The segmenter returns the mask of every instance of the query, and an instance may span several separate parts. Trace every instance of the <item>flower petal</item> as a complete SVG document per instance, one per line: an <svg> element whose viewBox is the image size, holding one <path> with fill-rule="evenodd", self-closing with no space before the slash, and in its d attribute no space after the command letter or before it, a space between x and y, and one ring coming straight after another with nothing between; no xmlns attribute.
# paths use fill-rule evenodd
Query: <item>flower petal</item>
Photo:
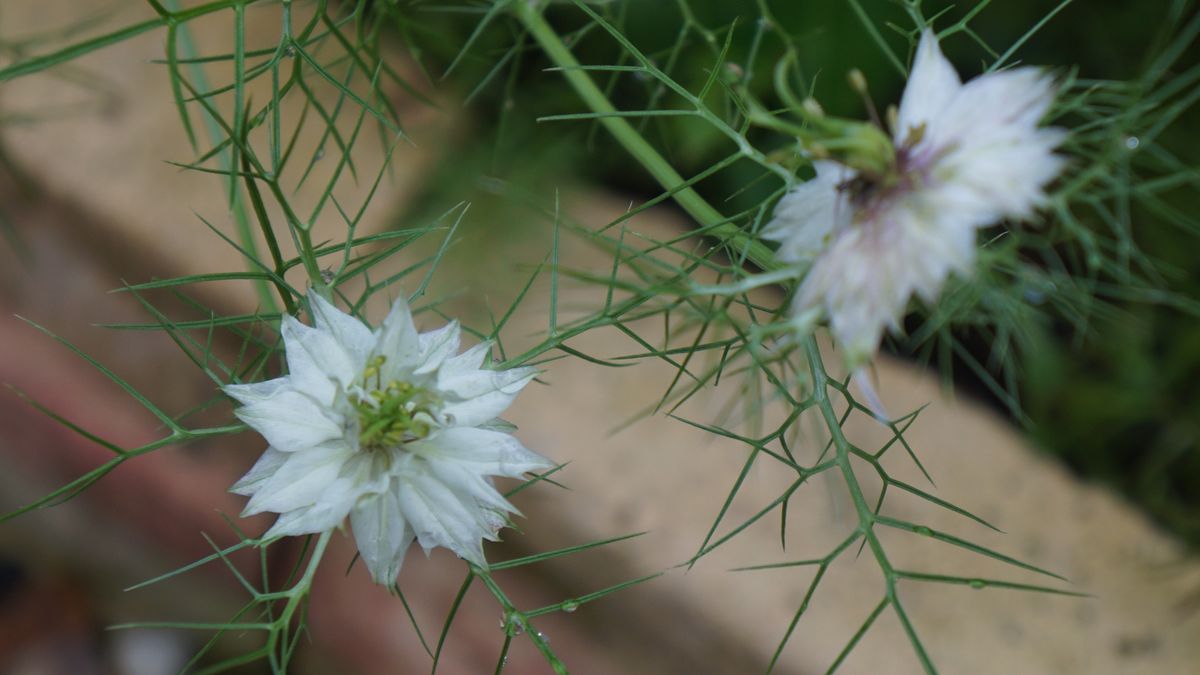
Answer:
<svg viewBox="0 0 1200 675"><path fill-rule="evenodd" d="M255 383L239 384L229 384L222 387L222 391L242 404L248 404L261 401L274 395L289 385L290 379L287 376Z"/></svg>
<svg viewBox="0 0 1200 675"><path fill-rule="evenodd" d="M317 446L343 436L342 417L333 410L319 405L311 398L290 387L281 387L270 396L246 404L235 410L235 415L265 437L269 444L276 449L285 452L293 452Z"/></svg>
<svg viewBox="0 0 1200 675"><path fill-rule="evenodd" d="M492 514L519 513L517 509L498 492L490 478L481 475L468 465L455 462L429 462L429 467L436 478L446 485L453 486L454 491L459 494L464 503L474 504L476 513L487 515L482 519L477 519L481 527L493 532L501 526L492 527Z"/></svg>
<svg viewBox="0 0 1200 675"><path fill-rule="evenodd" d="M937 125L930 125L928 142L943 146L952 144L990 143L995 137L1009 137L1019 141L1025 134L1034 130L1053 102L1057 89L1057 84L1052 76L1038 68L1026 67L1004 72L985 74L966 83L946 105Z"/></svg>
<svg viewBox="0 0 1200 675"><path fill-rule="evenodd" d="M397 494L404 514L415 533L418 541L427 554L433 547L440 546L448 548L464 559L482 567L486 566L483 554L482 539L495 539L496 529L490 526L495 522L495 517L483 518L479 506L467 501L454 490L432 476L423 474L402 478L402 485Z"/></svg>
<svg viewBox="0 0 1200 675"><path fill-rule="evenodd" d="M411 311L402 292L394 302L392 308L376 332L376 344L374 354L386 357L382 372L385 381L404 378L421 362L421 351L420 340L413 322Z"/></svg>
<svg viewBox="0 0 1200 675"><path fill-rule="evenodd" d="M353 316L340 310L316 292L309 292L308 298L315 327L333 337L344 349L356 365L356 370L362 370L375 344L375 337L372 330L361 321Z"/></svg>
<svg viewBox="0 0 1200 675"><path fill-rule="evenodd" d="M441 412L453 418L453 426L477 426L496 418L508 408L519 393L537 374L537 369L524 367L497 371L490 370L454 371L448 372L444 369L439 372L438 386L447 400Z"/></svg>
<svg viewBox="0 0 1200 675"><path fill-rule="evenodd" d="M371 451L356 451L349 454L339 473L339 477L353 484L357 493L360 497L379 494L389 490L392 484L392 475L398 471L402 465L412 461L410 454L400 447L388 449L379 449Z"/></svg>
<svg viewBox="0 0 1200 675"><path fill-rule="evenodd" d="M400 572L405 553L416 537L402 512L396 490L391 488L378 495L364 499L351 511L350 519L358 549L374 581L381 584L393 584Z"/></svg>
<svg viewBox="0 0 1200 675"><path fill-rule="evenodd" d="M352 493L350 502L360 494L353 482L342 478L340 474L343 464L353 455L353 451L344 447L310 449L302 452L286 453L287 457L271 476L263 481L246 506L243 515L252 515L266 511L281 513L321 503L345 501L347 497L338 497L338 493Z"/></svg>
<svg viewBox="0 0 1200 675"><path fill-rule="evenodd" d="M251 495L260 489L265 482L275 474L291 454L278 451L269 446L249 471L229 489L233 493L245 496Z"/></svg>
<svg viewBox="0 0 1200 675"><path fill-rule="evenodd" d="M529 472L552 468L557 465L548 459L527 449L514 437L505 433L470 427L452 427L439 430L427 439L410 444L412 452L427 458L431 462L454 462L471 468L477 475L520 477Z"/></svg>
<svg viewBox="0 0 1200 675"><path fill-rule="evenodd" d="M793 311L801 312L813 307L821 307L830 318L831 328L852 366L871 358L886 327L896 330L914 292L930 303L936 298L950 272L967 272L974 258L974 228L957 223L953 212L940 212L938 202L917 195L894 207L877 220L867 221L842 231L830 249L815 262L797 292Z"/></svg>
<svg viewBox="0 0 1200 675"><path fill-rule="evenodd" d="M318 503L312 506L282 513L271 528L262 537L267 539L279 536L293 536L318 533L324 532L340 525L345 519L349 510L349 505L344 509L332 509L329 504Z"/></svg>
<svg viewBox="0 0 1200 675"><path fill-rule="evenodd" d="M363 367L329 332L305 325L290 316L285 316L280 329L284 339L289 373L293 388L304 392L323 405L332 405L340 385L343 391L352 385Z"/></svg>
<svg viewBox="0 0 1200 675"><path fill-rule="evenodd" d="M924 125L928 129L940 125L943 119L951 117L946 109L961 87L961 81L953 67L943 54L931 29L923 32L898 111L897 128L893 130L897 146L901 146L908 142L910 134Z"/></svg>
<svg viewBox="0 0 1200 675"><path fill-rule="evenodd" d="M419 367L415 369L414 374L422 375L434 372L441 367L444 361L458 350L460 339L460 327L457 321L452 321L443 327L420 335L421 354Z"/></svg>
<svg viewBox="0 0 1200 675"><path fill-rule="evenodd" d="M833 161L817 160L813 164L817 174L814 178L797 186L783 197L777 205L772 219L760 233L765 238L780 242L777 256L782 262L803 263L811 261L825 249L836 229L847 224L852 214L852 210L840 193L839 186L854 177L854 171Z"/></svg>
<svg viewBox="0 0 1200 675"><path fill-rule="evenodd" d="M1028 218L1045 200L1044 186L1061 172L1065 160L1052 152L1066 136L1061 129L1040 129L1036 126L1052 101L1057 87L1050 77L1031 67L1002 73L989 74L968 82L950 108L956 122L934 131L928 142L947 149L934 165L934 189L943 190L944 207L956 209L960 219L975 227L985 226L1003 218Z"/></svg>
<svg viewBox="0 0 1200 675"><path fill-rule="evenodd" d="M463 352L457 355L447 358L443 361L439 370L439 387L444 388L444 384L458 377L474 374L481 369L491 351L492 344L489 340L479 343Z"/></svg>

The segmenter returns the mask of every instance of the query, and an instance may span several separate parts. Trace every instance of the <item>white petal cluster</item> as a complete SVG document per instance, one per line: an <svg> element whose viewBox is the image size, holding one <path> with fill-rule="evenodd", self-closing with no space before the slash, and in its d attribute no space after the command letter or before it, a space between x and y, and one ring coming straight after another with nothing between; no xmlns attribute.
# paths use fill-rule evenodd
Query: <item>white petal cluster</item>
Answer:
<svg viewBox="0 0 1200 675"><path fill-rule="evenodd" d="M234 412L269 442L267 451L231 491L250 497L243 516L269 512L281 514L265 537L322 532L341 525L348 515L361 556L376 583L390 584L397 578L407 547L416 539L427 552L439 545L478 565L485 565L481 540L493 540L515 508L493 487L491 476L519 477L528 472L550 468L554 463L527 449L506 431L497 418L536 374L531 367L499 371L484 368L491 346L484 342L458 355L460 328L456 322L434 331L418 334L408 304L399 298L381 325L374 330L314 293L309 296L313 326L285 315L281 327L289 374L261 383L228 385L223 390L243 405Z"/></svg>
<svg viewBox="0 0 1200 675"><path fill-rule="evenodd" d="M931 31L922 36L893 130L895 157L893 169L881 175L866 175L834 161L815 161L816 177L792 190L779 203L762 236L780 242L779 260L810 267L794 297L793 315L827 315L834 335L853 365L872 357L886 328L896 331L913 294L933 304L950 273L967 274L974 263L977 230L1005 219L1026 219L1045 201L1044 187L1062 170L1063 159L1052 152L1065 136L1063 130L1037 127L1057 92L1051 76L1031 67L982 75L964 84L941 51Z"/></svg>

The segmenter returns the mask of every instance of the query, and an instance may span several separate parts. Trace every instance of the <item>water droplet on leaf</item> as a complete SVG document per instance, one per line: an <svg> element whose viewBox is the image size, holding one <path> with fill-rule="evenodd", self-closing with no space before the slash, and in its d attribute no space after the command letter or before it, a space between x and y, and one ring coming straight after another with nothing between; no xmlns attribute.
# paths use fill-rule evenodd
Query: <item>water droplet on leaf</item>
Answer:
<svg viewBox="0 0 1200 675"><path fill-rule="evenodd" d="M523 634L525 630L525 625L524 618L518 614L514 612L502 616L501 626L509 636L515 637Z"/></svg>

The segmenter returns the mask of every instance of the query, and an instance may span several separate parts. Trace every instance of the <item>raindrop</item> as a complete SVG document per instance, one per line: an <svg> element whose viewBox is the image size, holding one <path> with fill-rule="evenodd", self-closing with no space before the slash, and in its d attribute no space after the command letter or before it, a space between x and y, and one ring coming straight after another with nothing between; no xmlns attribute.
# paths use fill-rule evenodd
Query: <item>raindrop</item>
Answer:
<svg viewBox="0 0 1200 675"><path fill-rule="evenodd" d="M524 618L515 613L510 613L502 615L501 626L507 634L513 637L519 636L523 634L525 629Z"/></svg>
<svg viewBox="0 0 1200 675"><path fill-rule="evenodd" d="M983 589L987 584L983 580L976 579L969 581L969 585L974 589Z"/></svg>
<svg viewBox="0 0 1200 675"><path fill-rule="evenodd" d="M579 603L574 600L569 600L562 603L561 610L566 613L572 613L576 611L579 607Z"/></svg>
<svg viewBox="0 0 1200 675"><path fill-rule="evenodd" d="M546 644L550 643L549 637L544 633L540 631L536 631L536 635L539 640Z"/></svg>
<svg viewBox="0 0 1200 675"><path fill-rule="evenodd" d="M285 57L290 58L295 58L295 50L294 46L290 45L285 48L283 53Z"/></svg>
<svg viewBox="0 0 1200 675"><path fill-rule="evenodd" d="M913 530L918 534L925 536L932 536L932 531L929 527L919 526Z"/></svg>
<svg viewBox="0 0 1200 675"><path fill-rule="evenodd" d="M314 161L318 161L322 159L325 155L325 151L323 147L319 147L314 154Z"/></svg>
<svg viewBox="0 0 1200 675"><path fill-rule="evenodd" d="M1124 145L1126 149L1130 150L1134 150L1138 148L1140 144L1140 139L1135 136L1127 136L1124 140Z"/></svg>

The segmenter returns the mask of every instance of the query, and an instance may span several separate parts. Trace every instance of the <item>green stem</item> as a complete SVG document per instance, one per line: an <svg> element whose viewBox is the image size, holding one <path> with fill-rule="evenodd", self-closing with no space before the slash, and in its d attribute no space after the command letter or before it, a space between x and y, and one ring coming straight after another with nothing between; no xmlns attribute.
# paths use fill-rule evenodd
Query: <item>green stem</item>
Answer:
<svg viewBox="0 0 1200 675"><path fill-rule="evenodd" d="M273 654L277 648L282 657L280 663L285 665L288 659L287 653L290 640L288 630L296 613L300 608L302 603L310 594L314 577L333 533L331 529L322 533L313 549L303 576L286 593L288 599L280 615L273 623L276 628L270 632L268 648Z"/></svg>
<svg viewBox="0 0 1200 675"><path fill-rule="evenodd" d="M290 292L282 281L286 270L284 260L276 238L270 224L270 218L255 180L251 175L251 167L247 156L243 153L242 158L245 188L269 251L274 267L274 271L279 280L275 281L275 285L288 313L295 315L296 307ZM254 241L252 236L245 234L243 244ZM267 307L271 311L277 311L273 302ZM267 283L263 280L259 280L260 287ZM265 296L270 299L269 292ZM241 204L240 198L236 204Z"/></svg>
<svg viewBox="0 0 1200 675"><path fill-rule="evenodd" d="M501 606L504 612L504 627L509 639L522 632L526 634L557 675L567 675L567 668L552 650L546 637L535 628L530 622L530 617L527 613L520 611L493 579L488 571L482 568L470 563L471 572L483 582L485 586Z"/></svg>
<svg viewBox="0 0 1200 675"><path fill-rule="evenodd" d="M311 588L313 578L320 563L334 530L330 529L320 535L311 555L304 574L295 588L304 588L304 593L296 593L286 606L284 612L284 617L290 617L291 613L295 610L303 596L307 594L307 589Z"/></svg>
<svg viewBox="0 0 1200 675"><path fill-rule="evenodd" d="M852 466L850 444L843 432L838 416L828 395L829 378L821 360L821 355L814 339L807 339L803 345L812 377L813 397L815 405L820 411L832 438L835 451L835 461L845 480L860 523L860 529L873 551L878 550L876 556L886 575L890 577L892 568L883 552L873 531L875 517L872 509L865 497Z"/></svg>
<svg viewBox="0 0 1200 675"><path fill-rule="evenodd" d="M673 167L625 118L612 116L617 110L580 64L556 32L543 18L539 4L528 0L516 0L513 5L516 16L554 64L562 69L564 77L592 112L605 115L598 120L614 137L672 196L675 201L692 217L707 228L707 232L739 252L744 251L746 259L765 271L778 267L771 249L728 220L697 193Z"/></svg>
<svg viewBox="0 0 1200 675"><path fill-rule="evenodd" d="M915 650L925 672L931 675L936 671L923 646L896 593L897 574L886 553L874 529L876 515L865 497L851 462L852 446L844 434L838 416L828 395L830 383L814 337L810 336L804 340L803 344L812 377L813 399L815 406L819 409L833 442L836 463L842 475L855 508L859 523L859 530L871 550L885 582L885 602L893 608Z"/></svg>

